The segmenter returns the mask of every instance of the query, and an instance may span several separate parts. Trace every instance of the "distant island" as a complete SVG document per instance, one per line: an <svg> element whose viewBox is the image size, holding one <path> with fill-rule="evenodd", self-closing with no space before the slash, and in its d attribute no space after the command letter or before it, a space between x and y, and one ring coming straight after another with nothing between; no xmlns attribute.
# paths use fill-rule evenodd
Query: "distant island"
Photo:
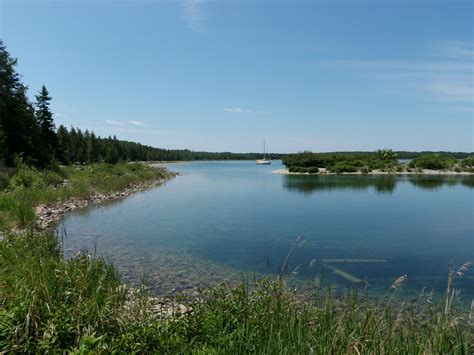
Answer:
<svg viewBox="0 0 474 355"><path fill-rule="evenodd" d="M286 174L470 174L474 173L474 155L469 153L427 152L416 153L404 152L400 155L390 149L381 149L374 152L314 153L308 151L295 154L286 155L283 159L283 164L288 168L284 169L275 170L274 173ZM410 160L405 162L399 160Z"/></svg>

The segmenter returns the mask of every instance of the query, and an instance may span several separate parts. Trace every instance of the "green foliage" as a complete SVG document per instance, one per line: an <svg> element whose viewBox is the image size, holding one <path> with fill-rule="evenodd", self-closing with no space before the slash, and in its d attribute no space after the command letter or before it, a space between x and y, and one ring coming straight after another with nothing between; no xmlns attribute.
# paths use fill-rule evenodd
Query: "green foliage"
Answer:
<svg viewBox="0 0 474 355"><path fill-rule="evenodd" d="M317 167L310 167L306 169L308 173L315 174L315 173L319 173L319 168Z"/></svg>
<svg viewBox="0 0 474 355"><path fill-rule="evenodd" d="M463 159L460 164L462 168L467 169L473 169L474 167L474 154Z"/></svg>
<svg viewBox="0 0 474 355"><path fill-rule="evenodd" d="M300 172L301 168L308 170L316 171L315 168L326 168L329 172L338 173L349 173L362 172L367 173L375 169L386 170L390 170L394 169L399 165L395 154L390 148L371 153L356 152L350 153L314 153L306 151L301 153L286 155L282 161L289 169L289 171Z"/></svg>
<svg viewBox="0 0 474 355"><path fill-rule="evenodd" d="M457 163L457 159L449 155L429 154L425 154L427 155L422 155L414 159L410 164L413 167L420 169L425 169L440 170L449 169L453 168L456 163Z"/></svg>
<svg viewBox="0 0 474 355"><path fill-rule="evenodd" d="M328 168L329 171L335 173L342 173L346 172L349 173L353 173L358 171L358 167L346 161L340 161L336 162Z"/></svg>
<svg viewBox="0 0 474 355"><path fill-rule="evenodd" d="M376 151L376 155L377 154L379 160L389 161L393 161L397 158L397 154L391 149L380 149Z"/></svg>
<svg viewBox="0 0 474 355"><path fill-rule="evenodd" d="M55 130L55 126L52 113L49 107L51 99L48 91L43 84L41 91L36 95L35 114L36 122L38 130L38 145L37 147L38 151L37 165L44 167L49 165L56 159L57 137Z"/></svg>
<svg viewBox="0 0 474 355"><path fill-rule="evenodd" d="M374 170L378 170L386 172L400 172L415 170L420 172L424 169L443 170L449 169L454 170L459 165L465 171L474 171L474 157L463 155L464 159L460 161L452 155L446 153L432 154L416 154L416 158L407 166L398 162L397 157L399 155L390 149L383 149L372 153L368 152L320 153L305 152L287 155L283 158L283 162L288 168L290 172L301 172L316 171L316 168L326 168L329 172L336 173L353 173L358 172L365 173L369 173Z"/></svg>
<svg viewBox="0 0 474 355"><path fill-rule="evenodd" d="M41 177L37 170L33 168L26 165L21 165L16 171L10 180L9 186L11 190L26 189L36 189L43 188L43 182Z"/></svg>
<svg viewBox="0 0 474 355"><path fill-rule="evenodd" d="M84 166L70 166L54 170L38 170L23 163L21 159L17 159L17 167L11 178L4 174L0 174L0 182L5 189L0 190L0 230L15 227L25 227L33 224L35 220L34 206L44 203L55 203L73 198L86 198L93 194L123 190L137 183L161 179L165 179L171 175L164 170L152 167L139 163L99 164L92 164Z"/></svg>
<svg viewBox="0 0 474 355"><path fill-rule="evenodd" d="M8 188L10 179L9 180L9 176L5 173L1 173L0 171L0 192Z"/></svg>
<svg viewBox="0 0 474 355"><path fill-rule="evenodd" d="M0 160L4 160L7 165L13 165L13 158L17 155L23 155L26 161L34 163L38 156L38 150L36 149L38 141L38 127L35 119L33 106L29 101L27 97L27 87L21 83L19 74L15 73L15 67L18 61L11 57L0 39L0 143L1 153Z"/></svg>
<svg viewBox="0 0 474 355"><path fill-rule="evenodd" d="M120 279L115 269L103 259L89 258L85 253L67 261L62 258L57 240L49 234L26 234L21 236L7 235L0 245L0 302L4 310L0 315L0 332L4 335L0 351L29 352L43 352L53 349L66 349L77 346L83 337L95 332L114 332L120 330L120 307L124 302L124 292L120 287Z"/></svg>

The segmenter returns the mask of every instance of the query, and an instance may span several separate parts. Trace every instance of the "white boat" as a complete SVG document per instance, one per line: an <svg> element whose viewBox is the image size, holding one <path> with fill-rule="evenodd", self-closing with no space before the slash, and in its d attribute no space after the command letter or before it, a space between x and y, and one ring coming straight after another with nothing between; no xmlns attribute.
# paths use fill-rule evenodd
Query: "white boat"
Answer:
<svg viewBox="0 0 474 355"><path fill-rule="evenodd" d="M266 157L265 146L265 141L263 141L263 159L260 159L256 160L256 164L259 165L267 165L271 164L271 160L269 158L267 161Z"/></svg>

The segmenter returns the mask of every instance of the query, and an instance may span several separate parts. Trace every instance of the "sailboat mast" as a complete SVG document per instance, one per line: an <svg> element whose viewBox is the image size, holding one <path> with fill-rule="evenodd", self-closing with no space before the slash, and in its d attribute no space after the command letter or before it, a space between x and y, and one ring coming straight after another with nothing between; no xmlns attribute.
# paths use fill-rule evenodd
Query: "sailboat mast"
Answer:
<svg viewBox="0 0 474 355"><path fill-rule="evenodd" d="M263 142L263 151L264 155L263 153L263 158L265 161L265 152L266 154L265 149L265 139Z"/></svg>

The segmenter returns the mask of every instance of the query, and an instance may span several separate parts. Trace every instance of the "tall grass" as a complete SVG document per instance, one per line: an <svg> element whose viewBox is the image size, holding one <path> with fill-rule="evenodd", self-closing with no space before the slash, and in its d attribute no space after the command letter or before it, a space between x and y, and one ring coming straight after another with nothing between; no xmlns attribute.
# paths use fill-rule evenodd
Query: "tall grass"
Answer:
<svg viewBox="0 0 474 355"><path fill-rule="evenodd" d="M62 259L58 239L48 234L27 233L22 235L7 235L0 243L0 351L31 352L133 352L219 354L267 353L290 354L363 353L386 354L392 353L417 354L451 353L464 355L470 352L467 320L459 319L444 303L436 307L421 299L416 305L394 302L397 290L402 287L403 279L395 280L384 298L377 302L370 302L367 293L360 295L354 290L342 295L334 295L330 289L309 300L303 300L288 290L284 277L267 278L234 286L223 285L200 291L192 305L193 313L162 319L153 311L150 296L144 289L131 300L114 267L102 259L87 256L84 252L69 260Z"/></svg>
<svg viewBox="0 0 474 355"><path fill-rule="evenodd" d="M72 166L60 168L56 171L40 171L22 164L17 168L13 175L9 176L3 175L2 190L0 190L0 230L5 230L16 227L24 228L32 225L35 220L34 207L40 204L53 204L73 198L87 198L93 194L100 193L106 193L123 190L135 184L169 177L169 173L164 170L138 163L121 163L117 164L94 164L83 166Z"/></svg>

